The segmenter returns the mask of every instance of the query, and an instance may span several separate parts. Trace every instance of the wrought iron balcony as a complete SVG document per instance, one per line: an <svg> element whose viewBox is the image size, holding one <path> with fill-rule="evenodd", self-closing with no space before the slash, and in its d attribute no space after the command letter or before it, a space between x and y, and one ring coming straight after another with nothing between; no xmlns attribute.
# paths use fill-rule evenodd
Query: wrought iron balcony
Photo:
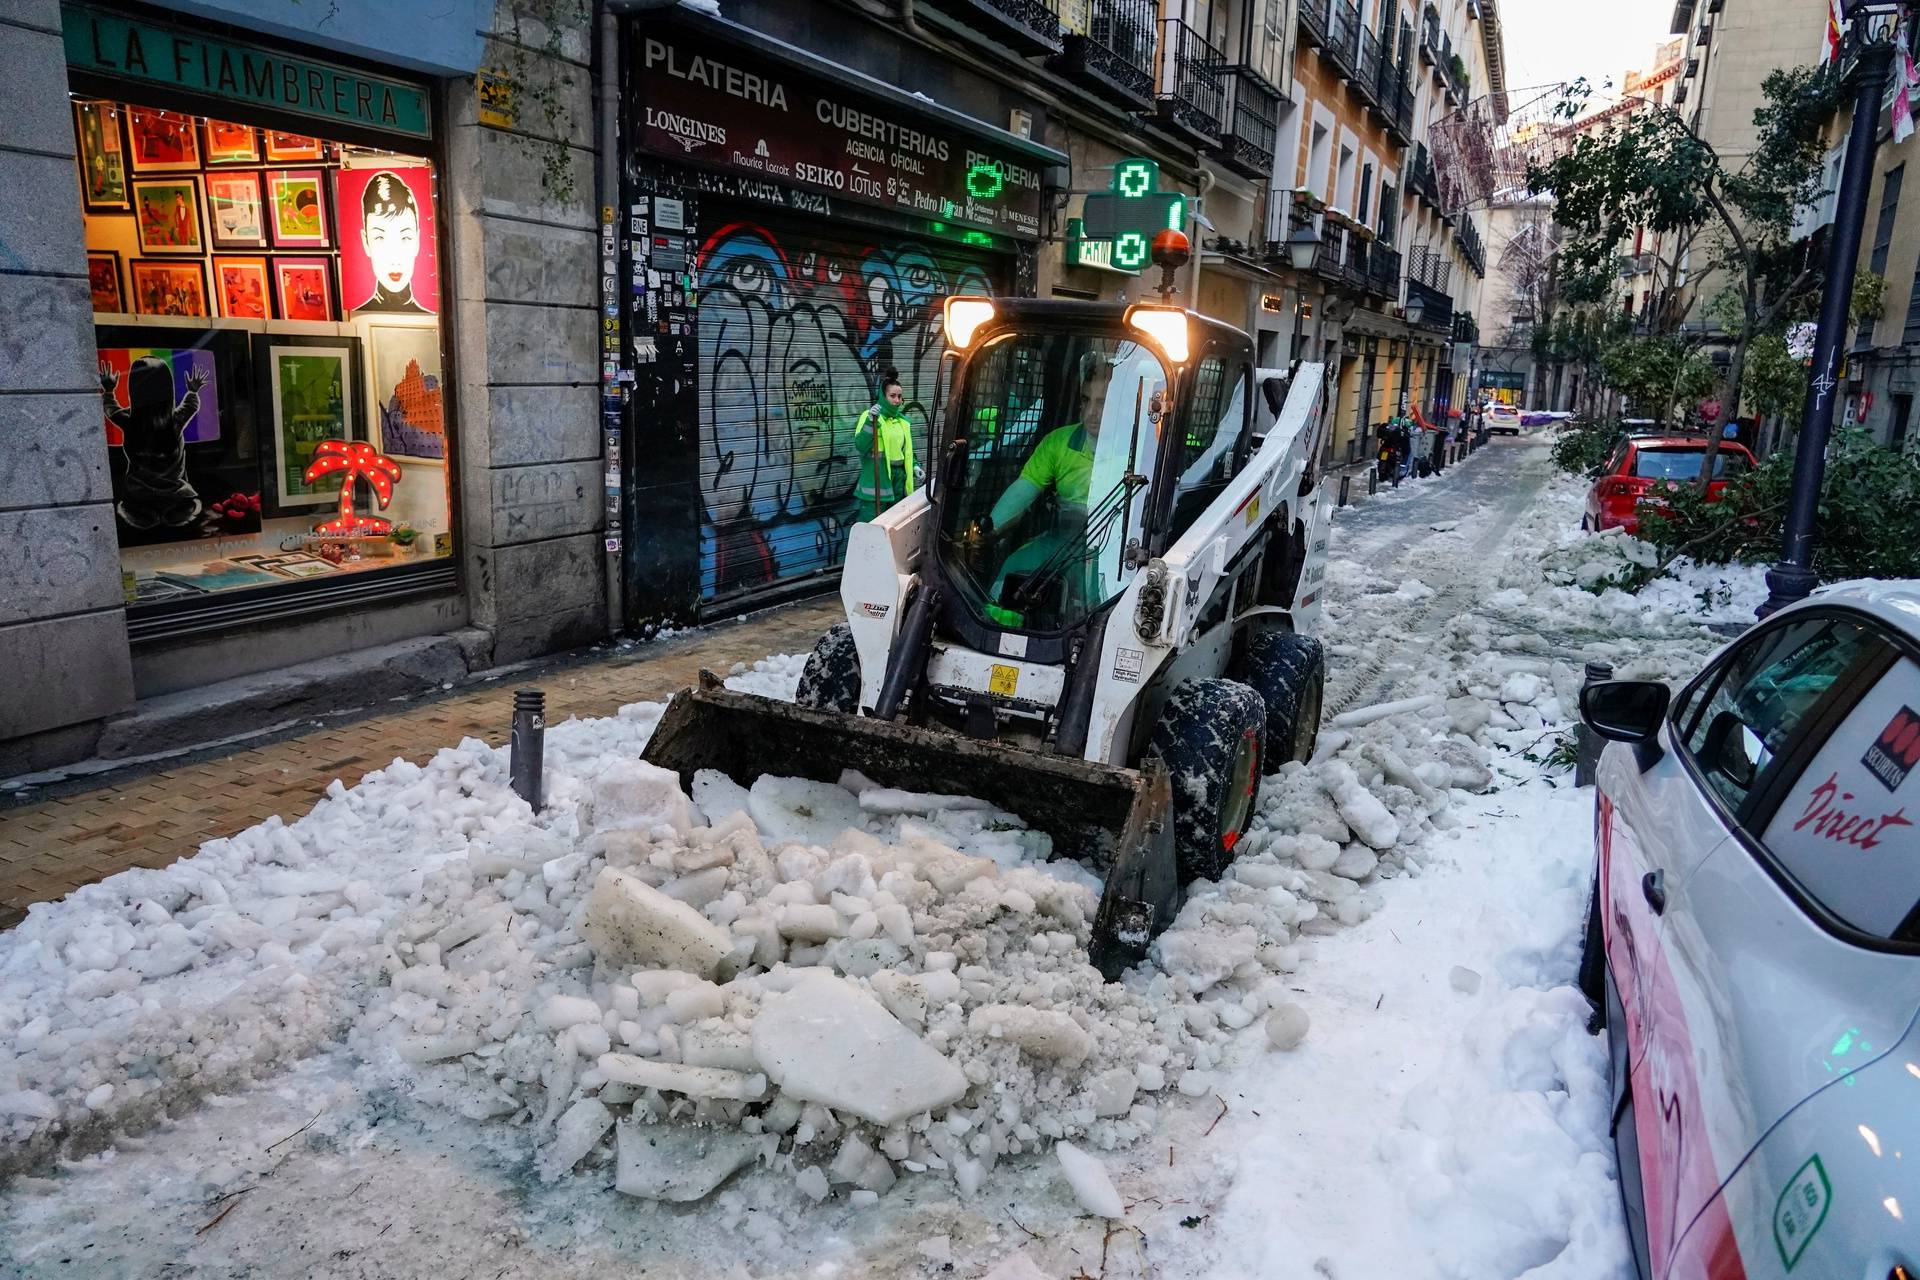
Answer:
<svg viewBox="0 0 1920 1280"><path fill-rule="evenodd" d="M1119 105L1145 111L1153 102L1157 22L1156 0L1088 0L1086 32L1063 34L1061 54L1050 62L1052 68L1065 77L1114 101Z"/></svg>
<svg viewBox="0 0 1920 1280"><path fill-rule="evenodd" d="M927 0L929 5L942 11L962 24L1023 55L1058 55L1063 47L1057 0Z"/></svg>
<svg viewBox="0 0 1920 1280"><path fill-rule="evenodd" d="M1354 83L1364 101L1377 112L1380 108L1378 93L1379 72L1382 59L1382 53L1379 39L1372 30L1364 26L1360 29Z"/></svg>
<svg viewBox="0 0 1920 1280"><path fill-rule="evenodd" d="M1449 291L1451 279L1451 265L1441 253L1430 245L1416 245L1407 255L1405 278L1410 282L1419 284L1436 293L1444 294Z"/></svg>
<svg viewBox="0 0 1920 1280"><path fill-rule="evenodd" d="M1355 79L1358 73L1359 39L1361 20L1357 7L1349 0L1331 0L1327 43L1326 48L1338 70L1349 79Z"/></svg>
<svg viewBox="0 0 1920 1280"><path fill-rule="evenodd" d="M1414 91L1403 66L1401 74L1402 77L1398 89L1393 130L1399 137L1404 145L1412 140L1413 132L1414 110Z"/></svg>
<svg viewBox="0 0 1920 1280"><path fill-rule="evenodd" d="M1464 312L1454 314L1452 340L1456 343L1472 345L1478 342L1479 332L1477 323L1471 315Z"/></svg>
<svg viewBox="0 0 1920 1280"><path fill-rule="evenodd" d="M1463 216L1456 229L1456 237L1460 250L1478 277L1484 278L1486 273L1485 250L1477 230L1471 219Z"/></svg>
<svg viewBox="0 0 1920 1280"><path fill-rule="evenodd" d="M1324 48L1329 38L1329 16L1330 0L1299 0L1298 13L1299 25L1303 36L1309 44Z"/></svg>
<svg viewBox="0 0 1920 1280"><path fill-rule="evenodd" d="M1402 266L1402 254L1384 243L1376 241L1371 247L1369 255L1369 269L1368 292L1382 299L1391 299L1397 296Z"/></svg>
<svg viewBox="0 0 1920 1280"><path fill-rule="evenodd" d="M1403 186L1437 210L1440 204L1437 182L1431 158L1425 144L1417 144L1407 164Z"/></svg>
<svg viewBox="0 0 1920 1280"><path fill-rule="evenodd" d="M1224 55L1181 19L1163 19L1157 96L1159 115L1206 145L1219 145L1225 128L1227 101Z"/></svg>
<svg viewBox="0 0 1920 1280"><path fill-rule="evenodd" d="M1223 74L1230 80L1232 100L1230 119L1219 149L1221 155L1231 167L1250 177L1265 178L1272 174L1282 93L1249 66L1223 67Z"/></svg>
<svg viewBox="0 0 1920 1280"><path fill-rule="evenodd" d="M1452 298L1440 290L1419 281L1409 275L1406 281L1407 299L1406 303L1410 317L1417 305L1420 312L1419 327L1445 331L1451 330L1453 322Z"/></svg>

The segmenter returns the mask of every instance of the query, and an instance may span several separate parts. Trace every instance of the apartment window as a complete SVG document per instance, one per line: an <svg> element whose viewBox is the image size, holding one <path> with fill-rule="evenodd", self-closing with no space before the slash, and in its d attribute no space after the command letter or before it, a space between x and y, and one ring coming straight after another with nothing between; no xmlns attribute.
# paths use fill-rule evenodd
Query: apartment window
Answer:
<svg viewBox="0 0 1920 1280"><path fill-rule="evenodd" d="M1903 332L1903 342L1910 344L1920 341L1920 272L1916 272Z"/></svg>
<svg viewBox="0 0 1920 1280"><path fill-rule="evenodd" d="M1363 225L1367 222L1371 208L1370 201L1374 179L1374 168L1372 164L1367 164L1362 167L1359 191L1355 213L1356 220Z"/></svg>
<svg viewBox="0 0 1920 1280"><path fill-rule="evenodd" d="M1885 176L1877 226L1870 259L1870 270L1884 276L1903 182L1904 164L1889 170Z"/></svg>
<svg viewBox="0 0 1920 1280"><path fill-rule="evenodd" d="M1353 208L1353 199L1354 168L1356 157L1353 149L1343 145L1340 149L1333 204L1337 207Z"/></svg>
<svg viewBox="0 0 1920 1280"><path fill-rule="evenodd" d="M1326 199L1331 155L1331 132L1328 126L1315 122L1311 128L1306 184L1315 196L1321 199Z"/></svg>
<svg viewBox="0 0 1920 1280"><path fill-rule="evenodd" d="M1379 238L1384 242L1390 244L1395 241L1397 234L1393 213L1398 205L1398 194L1396 188L1390 183L1382 182L1377 230Z"/></svg>

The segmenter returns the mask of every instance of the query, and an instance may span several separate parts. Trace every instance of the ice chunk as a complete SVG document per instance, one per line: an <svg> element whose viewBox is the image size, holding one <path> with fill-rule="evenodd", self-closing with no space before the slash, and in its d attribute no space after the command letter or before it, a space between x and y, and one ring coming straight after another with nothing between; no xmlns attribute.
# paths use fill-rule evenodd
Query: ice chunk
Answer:
<svg viewBox="0 0 1920 1280"><path fill-rule="evenodd" d="M838 914L831 906L812 904L788 904L779 908L777 921L780 934L788 939L804 943L819 943L840 937L844 931Z"/></svg>
<svg viewBox="0 0 1920 1280"><path fill-rule="evenodd" d="M1338 714L1327 722L1330 727L1343 729L1359 727L1398 715L1424 710L1440 704L1442 700L1438 695L1428 694L1359 708Z"/></svg>
<svg viewBox="0 0 1920 1280"><path fill-rule="evenodd" d="M629 829L656 830L665 827L684 839L692 828L691 804L681 789L678 774L639 760L614 757L590 781L593 825L596 830Z"/></svg>
<svg viewBox="0 0 1920 1280"><path fill-rule="evenodd" d="M686 1028L680 1035L681 1059L688 1066L717 1067L747 1073L760 1072L760 1065L754 1057L748 1033L725 1024L704 1024Z"/></svg>
<svg viewBox="0 0 1920 1280"><path fill-rule="evenodd" d="M550 1030L560 1030L582 1023L599 1021L604 1013L595 1001L586 998L555 995L549 998L541 1011L540 1020L542 1026Z"/></svg>
<svg viewBox="0 0 1920 1280"><path fill-rule="evenodd" d="M826 958L829 963L850 976L861 977L872 976L900 963L905 957L905 948L888 939L871 937L864 939L839 939L827 947Z"/></svg>
<svg viewBox="0 0 1920 1280"><path fill-rule="evenodd" d="M1296 1003L1286 1002L1275 1006L1266 1017L1265 1028L1269 1041L1274 1048L1283 1051L1291 1050L1300 1044L1308 1032L1310 1020L1306 1010Z"/></svg>
<svg viewBox="0 0 1920 1280"><path fill-rule="evenodd" d="M612 968L643 966L682 970L710 978L731 949L731 938L689 906L667 896L626 872L603 866L587 899L580 930L597 958Z"/></svg>
<svg viewBox="0 0 1920 1280"><path fill-rule="evenodd" d="M11 1115L24 1115L32 1118L50 1120L58 1116L59 1110L52 1098L43 1092L31 1090L0 1093L0 1116Z"/></svg>
<svg viewBox="0 0 1920 1280"><path fill-rule="evenodd" d="M956 1065L916 1037L870 995L848 981L829 974L813 974L767 1002L752 1024L752 1045L755 1056L783 1092L885 1125L952 1103L965 1095L969 1082Z"/></svg>
<svg viewBox="0 0 1920 1280"><path fill-rule="evenodd" d="M1037 1266L1024 1252L1018 1252L1003 1259L982 1276L980 1280L1050 1280L1048 1274Z"/></svg>
<svg viewBox="0 0 1920 1280"><path fill-rule="evenodd" d="M1088 1082L1087 1091L1092 1101L1096 1117L1123 1117L1132 1106L1138 1083L1133 1071L1125 1067L1115 1067L1096 1075Z"/></svg>
<svg viewBox="0 0 1920 1280"><path fill-rule="evenodd" d="M1470 968L1455 965L1450 969L1449 982L1453 989L1464 994L1473 995L1479 991L1482 979L1478 972Z"/></svg>
<svg viewBox="0 0 1920 1280"><path fill-rule="evenodd" d="M826 1174L818 1166L810 1166L799 1173L795 1180L796 1187L804 1194L816 1202L824 1201L830 1192L830 1185Z"/></svg>
<svg viewBox="0 0 1920 1280"><path fill-rule="evenodd" d="M837 785L796 778L767 775L755 780L749 792L749 811L760 831L772 842L791 841L806 845L827 846L847 827L861 828L864 818L857 798Z"/></svg>
<svg viewBox="0 0 1920 1280"><path fill-rule="evenodd" d="M969 1016L969 1029L975 1033L1006 1040L1030 1055L1057 1061L1069 1066L1077 1066L1091 1053L1094 1046L1093 1038L1068 1014L1054 1010L1041 1010L1019 1005L1000 1004L977 1007Z"/></svg>
<svg viewBox="0 0 1920 1280"><path fill-rule="evenodd" d="M713 769L702 769L695 772L692 791L693 802L710 825L717 828L732 814L746 812L749 808L749 791L721 771Z"/></svg>
<svg viewBox="0 0 1920 1280"><path fill-rule="evenodd" d="M1378 850L1391 849L1399 838L1401 827L1382 802L1362 785L1351 766L1340 760L1322 762L1317 769L1333 800L1341 818L1359 839Z"/></svg>
<svg viewBox="0 0 1920 1280"><path fill-rule="evenodd" d="M557 1124L554 1139L539 1155L536 1161L536 1169L541 1180L549 1184L569 1171L590 1152L607 1130L614 1125L614 1117L608 1107L596 1099L588 1098L577 1101L562 1114Z"/></svg>
<svg viewBox="0 0 1920 1280"><path fill-rule="evenodd" d="M1362 844L1356 843L1346 848L1330 869L1331 874L1351 880L1361 880L1372 874L1379 864L1379 855Z"/></svg>
<svg viewBox="0 0 1920 1280"><path fill-rule="evenodd" d="M691 1066L653 1061L626 1054L606 1053L597 1060L598 1067L609 1080L628 1084L644 1089L650 1088L697 1097L756 1102L765 1096L767 1085L765 1076L720 1068Z"/></svg>
<svg viewBox="0 0 1920 1280"><path fill-rule="evenodd" d="M1123 1202L1104 1166L1098 1159L1069 1142L1056 1143L1055 1152L1064 1175L1080 1205L1089 1213L1102 1218L1115 1219L1123 1218L1125 1214Z"/></svg>
<svg viewBox="0 0 1920 1280"><path fill-rule="evenodd" d="M889 1161L858 1134L850 1134L843 1143L828 1170L833 1182L850 1184L876 1193L888 1190L896 1179Z"/></svg>
<svg viewBox="0 0 1920 1280"><path fill-rule="evenodd" d="M700 1129L628 1119L620 1122L616 1131L617 1155L616 1191L633 1197L678 1202L695 1202L708 1196L733 1174L762 1152L770 1139L725 1129Z"/></svg>
<svg viewBox="0 0 1920 1280"><path fill-rule="evenodd" d="M1203 991L1226 978L1242 965L1256 960L1261 940L1256 930L1247 925L1230 928L1174 928L1161 935L1152 946L1162 967L1170 974L1186 978L1196 992Z"/></svg>
<svg viewBox="0 0 1920 1280"><path fill-rule="evenodd" d="M912 792L889 788L869 788L861 791L858 798L858 806L865 812L883 815L929 815L944 811L984 810L989 811L994 807L987 801L972 797L940 794Z"/></svg>

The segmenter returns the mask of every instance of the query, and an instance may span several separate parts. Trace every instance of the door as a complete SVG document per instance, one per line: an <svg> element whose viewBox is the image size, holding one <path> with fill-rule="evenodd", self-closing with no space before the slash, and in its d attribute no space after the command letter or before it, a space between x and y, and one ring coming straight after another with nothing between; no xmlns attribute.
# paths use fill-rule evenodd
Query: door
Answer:
<svg viewBox="0 0 1920 1280"><path fill-rule="evenodd" d="M1794 1018L1806 938L1766 905L1766 873L1748 850L1836 723L1889 663L1890 649L1874 628L1857 618L1808 611L1756 629L1723 653L1684 693L1668 726L1673 751L1661 764L1686 793L1672 814L1675 839L1639 895L1639 903L1655 919L1635 950L1641 979L1638 1058L1630 1076L1654 1276L1695 1273L1669 1269L1675 1244L1709 1205L1724 1217L1715 1192L1785 1106L1763 1083L1776 1049L1776 1028ZM1721 1233L1721 1224L1701 1223L1702 1239Z"/></svg>
<svg viewBox="0 0 1920 1280"><path fill-rule="evenodd" d="M851 525L862 518L854 500L858 466L852 439L859 417L879 396L883 379L894 376L903 384L917 465L926 466L928 430L947 392L950 364L943 360L942 303L950 293L997 293L1003 277L1002 261L973 246L766 218L761 210L729 217L721 205L692 267L697 299L701 524L701 592L703 608L718 612L841 565Z"/></svg>

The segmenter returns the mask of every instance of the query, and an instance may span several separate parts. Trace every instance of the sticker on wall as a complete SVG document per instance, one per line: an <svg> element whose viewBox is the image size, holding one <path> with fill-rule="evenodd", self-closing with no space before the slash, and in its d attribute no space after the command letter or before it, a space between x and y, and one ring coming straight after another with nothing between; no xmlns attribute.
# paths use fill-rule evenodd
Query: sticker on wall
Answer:
<svg viewBox="0 0 1920 1280"><path fill-rule="evenodd" d="M424 165L394 165L382 168L343 170L336 177L340 238L343 303L348 313L438 313L439 298L432 169Z"/></svg>
<svg viewBox="0 0 1920 1280"><path fill-rule="evenodd" d="M656 197L654 201L654 218L663 230L679 231L684 229L684 205L681 200Z"/></svg>

